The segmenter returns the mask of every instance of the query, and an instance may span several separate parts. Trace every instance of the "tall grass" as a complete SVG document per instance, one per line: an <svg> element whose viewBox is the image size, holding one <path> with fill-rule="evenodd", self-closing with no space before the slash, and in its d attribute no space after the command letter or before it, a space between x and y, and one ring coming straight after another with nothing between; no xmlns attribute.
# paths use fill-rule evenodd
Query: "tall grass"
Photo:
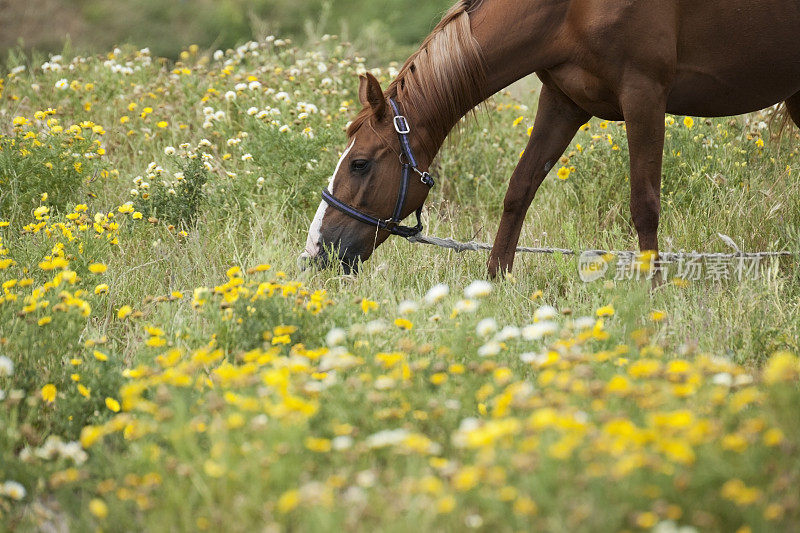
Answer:
<svg viewBox="0 0 800 533"><path fill-rule="evenodd" d="M1 110L3 193L0 226L0 484L0 528L29 530L66 522L76 529L212 530L291 529L534 529L584 531L617 529L792 530L800 523L797 411L800 340L800 280L795 259L769 264L758 279L675 279L653 292L649 282L610 279L583 284L575 259L561 256L520 256L512 276L488 286L471 281L484 279L486 254L458 254L390 239L354 278L332 270L299 272L295 262L324 185L344 143L344 127L356 111L357 74L367 67L353 47L329 36L301 49L272 38L211 58L192 48L173 66L131 48L100 58L67 57L5 76L2 98L15 106ZM666 250L724 251L717 232L729 235L744 250L797 250L800 237L798 129L779 144L754 116L708 121L668 117L661 241ZM637 240L628 216L628 166L624 124L593 121L577 137L556 170L537 195L520 242L573 248L633 249ZM440 183L425 208L428 231L434 235L492 240L506 185L533 120L537 92L522 95L501 94L442 151L434 167ZM447 284L450 294L427 293L436 284Z"/></svg>

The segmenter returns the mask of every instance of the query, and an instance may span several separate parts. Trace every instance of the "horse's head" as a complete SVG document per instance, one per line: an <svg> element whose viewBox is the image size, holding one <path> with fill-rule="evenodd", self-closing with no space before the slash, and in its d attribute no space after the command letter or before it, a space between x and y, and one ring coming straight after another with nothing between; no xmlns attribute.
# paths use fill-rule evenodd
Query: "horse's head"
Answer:
<svg viewBox="0 0 800 533"><path fill-rule="evenodd" d="M302 264L314 263L318 266L339 262L348 273L358 268L358 263L369 258L375 249L390 236L394 223L384 229L357 214L383 222L398 218L402 220L422 206L430 187L423 182L415 170L406 170L409 175L406 195L398 212L398 197L402 194L404 169L402 164L408 162L395 125L395 113L374 75L368 74L360 78L359 99L364 107L348 131L348 143L332 175L328 186L329 198L321 202L309 230L305 250L300 258ZM413 152L422 156L419 141L422 131L416 130L408 138Z"/></svg>

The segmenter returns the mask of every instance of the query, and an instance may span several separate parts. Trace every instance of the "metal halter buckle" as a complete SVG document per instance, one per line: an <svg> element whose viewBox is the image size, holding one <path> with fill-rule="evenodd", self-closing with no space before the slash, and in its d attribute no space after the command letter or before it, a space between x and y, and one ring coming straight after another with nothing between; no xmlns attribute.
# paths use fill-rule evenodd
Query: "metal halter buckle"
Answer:
<svg viewBox="0 0 800 533"><path fill-rule="evenodd" d="M405 135L410 133L410 127L406 118L402 115L396 115L393 120L394 126L397 133L401 135Z"/></svg>

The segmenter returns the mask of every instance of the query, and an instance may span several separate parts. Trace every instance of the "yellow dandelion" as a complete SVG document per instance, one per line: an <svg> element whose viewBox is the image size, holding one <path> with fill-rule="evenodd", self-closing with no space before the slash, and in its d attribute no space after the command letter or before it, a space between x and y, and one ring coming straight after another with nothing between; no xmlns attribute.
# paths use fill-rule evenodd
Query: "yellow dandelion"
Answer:
<svg viewBox="0 0 800 533"><path fill-rule="evenodd" d="M41 388L41 396L44 401L51 404L56 400L57 390L54 384L47 384Z"/></svg>
<svg viewBox="0 0 800 533"><path fill-rule="evenodd" d="M96 274L101 274L107 271L107 267L105 264L99 263L92 263L94 264L90 264L88 268L91 273Z"/></svg>
<svg viewBox="0 0 800 533"><path fill-rule="evenodd" d="M93 498L89 503L89 510L92 515L101 520L106 518L108 514L108 508L106 503L102 500L98 498Z"/></svg>
<svg viewBox="0 0 800 533"><path fill-rule="evenodd" d="M105 400L105 404L108 409L116 413L120 411L120 403L115 399L110 397L106 397Z"/></svg>
<svg viewBox="0 0 800 533"><path fill-rule="evenodd" d="M400 328L404 330L411 330L413 327L413 323L407 319L403 318L398 318L394 320L394 324Z"/></svg>

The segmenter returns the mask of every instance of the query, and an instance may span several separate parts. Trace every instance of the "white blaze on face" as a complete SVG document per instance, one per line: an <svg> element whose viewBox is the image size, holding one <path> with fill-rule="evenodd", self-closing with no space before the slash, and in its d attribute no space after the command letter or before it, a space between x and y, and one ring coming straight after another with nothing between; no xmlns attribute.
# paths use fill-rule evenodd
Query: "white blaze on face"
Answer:
<svg viewBox="0 0 800 533"><path fill-rule="evenodd" d="M310 227L307 239L305 250L301 257L314 257L318 255L321 242L321 235L320 230L323 219L329 206L323 199L320 204ZM339 171L341 165L354 145L356 140L355 137L342 155L336 166L334 172L329 180L328 191L333 193L334 180Z"/></svg>

